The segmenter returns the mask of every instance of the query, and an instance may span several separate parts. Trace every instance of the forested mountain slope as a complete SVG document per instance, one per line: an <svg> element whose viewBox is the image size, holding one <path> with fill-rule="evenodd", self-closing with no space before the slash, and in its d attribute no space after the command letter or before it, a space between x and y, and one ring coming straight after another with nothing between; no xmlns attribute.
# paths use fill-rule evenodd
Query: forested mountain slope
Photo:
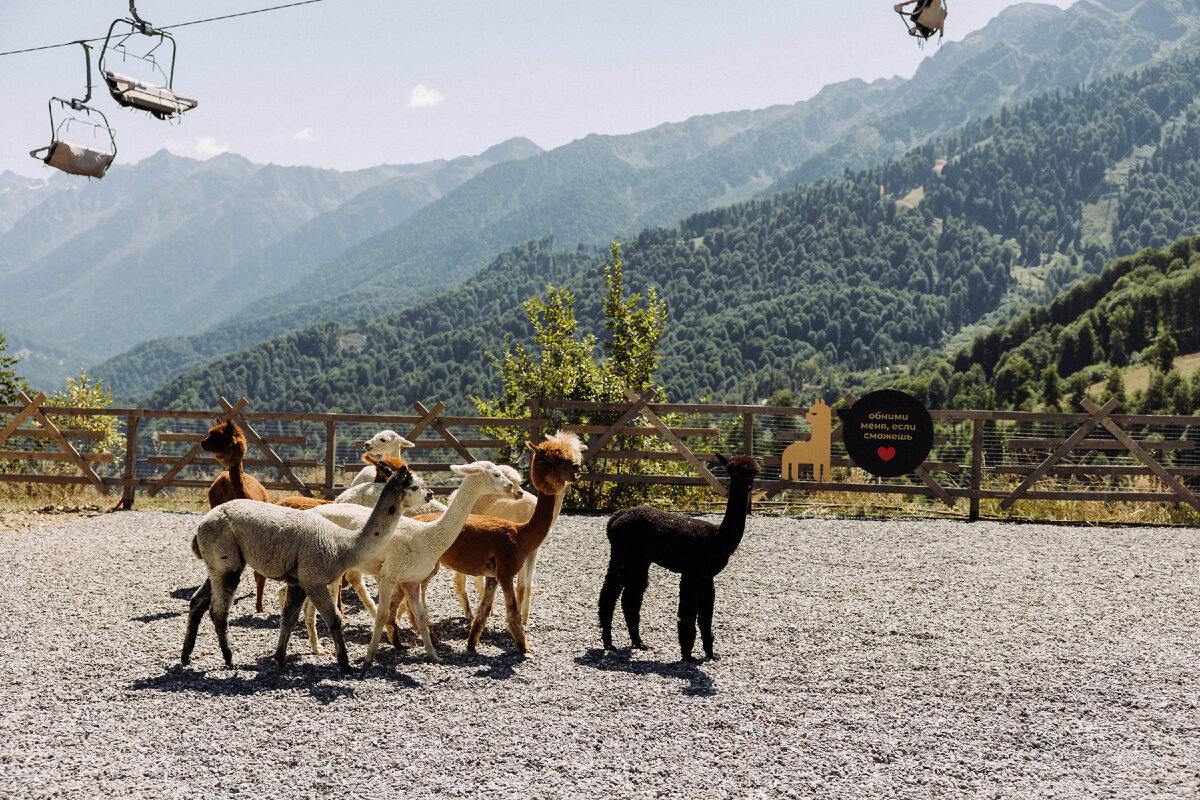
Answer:
<svg viewBox="0 0 1200 800"><path fill-rule="evenodd" d="M626 284L636 291L655 286L670 314L659 377L673 399L756 400L814 378L829 365L854 370L898 364L986 317L1014 287L1014 272L1038 277L1047 292L1056 277L1102 267L1109 245L1088 238L1106 228L1095 221L1083 225L1090 198L1110 186L1128 186L1111 197L1107 239L1137 249L1196 224L1189 215L1200 190L1200 169L1195 168L1200 70L1194 60L1173 63L1027 102L969 126L948 139L922 146L904 158L839 181L822 181L768 198L697 213L675 228L650 229L624 242ZM182 376L147 399L147 405L188 406L220 393L246 394L262 409L338 408L349 411L405 411L414 400L443 400L459 411L469 407L467 398L497 389L487 353L503 349L502 332L528 337L520 304L550 279L575 291L583 330L601 332L602 252L585 248L554 252L546 240L518 247L455 293L354 327L365 338L343 338L353 330L330 325L255 347ZM1133 167L1125 156L1133 148L1144 155ZM1162 185L1170 191L1152 192L1136 188Z"/></svg>
<svg viewBox="0 0 1200 800"><path fill-rule="evenodd" d="M1007 9L983 30L934 50L912 80L849 81L828 87L808 101L789 106L700 117L627 136L591 136L539 156L489 169L420 213L313 270L278 295L234 309L230 317L204 334L151 343L102 365L99 371L120 392L136 396L212 356L319 321L369 318L447 291L517 242L550 235L566 246L579 242L594 245L650 227L673 225L686 214L752 197L801 164L825 164L796 175L786 184L896 157L933 134L948 132L1009 102L1165 57L1190 43L1200 24L1192 0L1148 0L1107 3L1080 2L1066 10L1031 3ZM837 141L843 144L824 162L812 161Z"/></svg>
<svg viewBox="0 0 1200 800"><path fill-rule="evenodd" d="M1183 237L1164 250L1148 248L1115 261L1096 275L1045 304L1031 309L1012 322L980 334L949 358L926 357L912 375L894 384L917 395L932 407L990 407L1028 409L1065 400L1070 410L1079 410L1067 396L1081 395L1085 388L1133 362L1153 365L1150 390L1122 408L1124 412L1191 414L1200 412L1200 371L1189 377L1164 366L1175 354L1200 351L1200 237Z"/></svg>

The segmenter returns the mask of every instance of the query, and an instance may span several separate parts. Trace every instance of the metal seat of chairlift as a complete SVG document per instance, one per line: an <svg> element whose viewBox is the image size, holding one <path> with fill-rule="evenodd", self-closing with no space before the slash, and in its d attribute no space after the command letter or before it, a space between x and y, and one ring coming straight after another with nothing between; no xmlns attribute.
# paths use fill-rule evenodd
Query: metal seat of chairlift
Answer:
<svg viewBox="0 0 1200 800"><path fill-rule="evenodd" d="M102 178L115 159L115 153L86 146L59 140L46 147L31 151L31 155L49 165L69 174L98 178ZM47 151L44 157L39 155L42 151Z"/></svg>
<svg viewBox="0 0 1200 800"><path fill-rule="evenodd" d="M112 96L120 105L146 111L161 119L166 119L192 109L199 105L197 100L181 97L168 88L154 85L141 80L110 71L104 71L103 75Z"/></svg>

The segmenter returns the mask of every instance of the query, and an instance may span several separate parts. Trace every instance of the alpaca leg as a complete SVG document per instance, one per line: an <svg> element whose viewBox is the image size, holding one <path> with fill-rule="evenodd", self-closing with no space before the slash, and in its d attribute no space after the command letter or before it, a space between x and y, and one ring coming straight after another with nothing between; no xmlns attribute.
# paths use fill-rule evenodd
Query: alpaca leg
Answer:
<svg viewBox="0 0 1200 800"><path fill-rule="evenodd" d="M506 626L513 638L520 653L528 655L532 653L525 636L524 629L522 624L519 606L514 588L514 577L505 575L498 580L505 601L506 619Z"/></svg>
<svg viewBox="0 0 1200 800"><path fill-rule="evenodd" d="M408 582L401 585L410 610L415 616L429 659L436 664L442 661L435 652L429 629L428 620L424 600L421 596L421 582Z"/></svg>
<svg viewBox="0 0 1200 800"><path fill-rule="evenodd" d="M610 560L609 565L599 597L599 613L603 647L607 650L614 649L611 635L612 621L617 601L624 586L624 571L618 563Z"/></svg>
<svg viewBox="0 0 1200 800"><path fill-rule="evenodd" d="M330 584L330 592L336 604L336 610L340 619L345 620L345 615L342 600L342 595L341 591L344 586L348 585L344 575L339 577L336 581Z"/></svg>
<svg viewBox="0 0 1200 800"><path fill-rule="evenodd" d="M681 576L678 612L678 636L681 652L681 661L690 662L695 660L692 656L696 633L696 621L699 603L700 591L699 583L703 578L685 573Z"/></svg>
<svg viewBox="0 0 1200 800"><path fill-rule="evenodd" d="M266 580L266 576L254 571L253 574L256 587L256 603L255 610L258 614L264 612L263 600Z"/></svg>
<svg viewBox="0 0 1200 800"><path fill-rule="evenodd" d="M640 636L640 613L643 601L643 596L648 584L649 563L626 564L625 586L621 599L622 610L633 647L640 649L648 649L647 645L643 642Z"/></svg>
<svg viewBox="0 0 1200 800"><path fill-rule="evenodd" d="M378 579L378 602L372 637L364 662L364 666L371 664L378 649L384 628L389 623L393 606L393 591L395 587L395 581L381 574Z"/></svg>
<svg viewBox="0 0 1200 800"><path fill-rule="evenodd" d="M470 627L466 649L470 652L475 652L479 640L488 618L492 612L492 607L497 581L495 577L487 577L484 591Z"/></svg>
<svg viewBox="0 0 1200 800"><path fill-rule="evenodd" d="M534 549L528 556L523 564L521 569L518 573L515 586L519 608L521 613L521 620L523 625L528 625L528 619L531 595L531 588L534 575L538 549Z"/></svg>
<svg viewBox="0 0 1200 800"><path fill-rule="evenodd" d="M350 664L344 636L343 623L337 611L335 603L326 591L321 590L325 587L315 586L308 593L309 598L329 629L334 643L336 657L340 670L344 673L352 673L356 671ZM340 577L338 585L340 589Z"/></svg>
<svg viewBox="0 0 1200 800"><path fill-rule="evenodd" d="M467 576L463 573L453 572L453 579L454 589L464 616L470 620L473 616L466 587Z"/></svg>
<svg viewBox="0 0 1200 800"><path fill-rule="evenodd" d="M374 618L376 611L376 606L374 602L371 598L364 585L361 572L353 571L348 571L346 575L347 580L362 603L367 614Z"/></svg>
<svg viewBox="0 0 1200 800"><path fill-rule="evenodd" d="M316 655L327 655L327 651L321 649L316 629L316 608L310 600L306 600L303 606L303 615L311 652Z"/></svg>
<svg viewBox="0 0 1200 800"><path fill-rule="evenodd" d="M233 668L232 652L227 640L227 620L233 596L240 579L240 572L231 572L218 576L213 584L212 598L209 613L214 625L219 645L225 661L228 668Z"/></svg>
<svg viewBox="0 0 1200 800"><path fill-rule="evenodd" d="M481 575L476 575L474 578L474 583L478 597L482 597L486 586L486 578ZM496 610L495 606L493 603L493 614Z"/></svg>
<svg viewBox="0 0 1200 800"><path fill-rule="evenodd" d="M719 658L714 654L713 645L712 620L715 602L715 588L713 578L709 577L700 581L698 596L699 603L697 621L703 648L708 658L715 661Z"/></svg>
<svg viewBox="0 0 1200 800"><path fill-rule="evenodd" d="M276 651L274 656L279 669L283 670L286 666L286 649L292 631L300 615L307 594L303 588L293 585L288 585L283 609L281 613L281 627Z"/></svg>
<svg viewBox="0 0 1200 800"><path fill-rule="evenodd" d="M190 600L189 607L188 621L181 656L181 664L186 666L189 662L196 639L200 623L204 614L208 609L211 603L212 593L211 581L207 578L202 585L196 590Z"/></svg>

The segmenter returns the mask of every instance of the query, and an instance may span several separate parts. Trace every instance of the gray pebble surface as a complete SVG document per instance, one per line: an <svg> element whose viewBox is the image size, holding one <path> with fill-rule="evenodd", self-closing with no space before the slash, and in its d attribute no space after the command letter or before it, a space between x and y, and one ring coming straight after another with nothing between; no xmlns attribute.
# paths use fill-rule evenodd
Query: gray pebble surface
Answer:
<svg viewBox="0 0 1200 800"><path fill-rule="evenodd" d="M1200 796L1200 531L1181 528L1114 529L951 521L841 520L752 515L742 545L717 581L716 662L681 665L675 635L676 576L654 567L641 625L650 650L602 653L595 606L607 559L606 516L563 514L540 553L528 634L535 654L519 658L498 614L492 617L477 654L464 652L466 628L445 572L430 585L429 610L443 664L427 663L417 637L407 632L399 650L383 643L377 663L361 674L342 676L331 656L312 655L301 623L290 640L288 669L280 674L271 658L279 620L268 585L269 614L254 614L251 576L244 575L229 622L236 669L225 669L207 616L189 668L178 665L189 596L205 575L189 548L200 514L132 511L0 534L0 646L0 794L13 798L422 797L545 798L1036 798L1192 798ZM371 623L352 593L345 592L351 662L362 664ZM629 642L618 608L613 637L621 648Z"/></svg>

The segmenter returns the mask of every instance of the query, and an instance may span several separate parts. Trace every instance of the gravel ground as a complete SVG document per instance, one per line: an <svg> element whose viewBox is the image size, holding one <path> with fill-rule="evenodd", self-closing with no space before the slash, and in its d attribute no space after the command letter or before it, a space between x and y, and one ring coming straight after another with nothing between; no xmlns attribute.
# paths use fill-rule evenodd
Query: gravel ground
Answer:
<svg viewBox="0 0 1200 800"><path fill-rule="evenodd" d="M476 656L464 651L465 630L445 574L430 589L430 608L445 664L428 664L414 636L361 675L340 676L331 658L310 655L301 625L292 639L290 668L280 675L270 658L278 616L253 615L252 580L244 579L229 628L237 669L225 670L206 618L190 668L178 666L187 599L204 574L188 548L199 514L133 511L0 533L0 557L11 577L0 585L0 793L7 797L578 797L765 798L794 797L1197 797L1200 785L1200 534L1190 529L1104 529L939 521L860 521L752 516L741 548L717 582L716 662L680 665L674 631L675 577L655 568L643 613L643 633L653 651L600 652L595 607L607 554L603 516L563 516L541 552L529 633L536 655L521 660L495 616ZM351 658L360 662L371 632L361 605L346 591ZM616 642L627 643L623 623L617 622Z"/></svg>

